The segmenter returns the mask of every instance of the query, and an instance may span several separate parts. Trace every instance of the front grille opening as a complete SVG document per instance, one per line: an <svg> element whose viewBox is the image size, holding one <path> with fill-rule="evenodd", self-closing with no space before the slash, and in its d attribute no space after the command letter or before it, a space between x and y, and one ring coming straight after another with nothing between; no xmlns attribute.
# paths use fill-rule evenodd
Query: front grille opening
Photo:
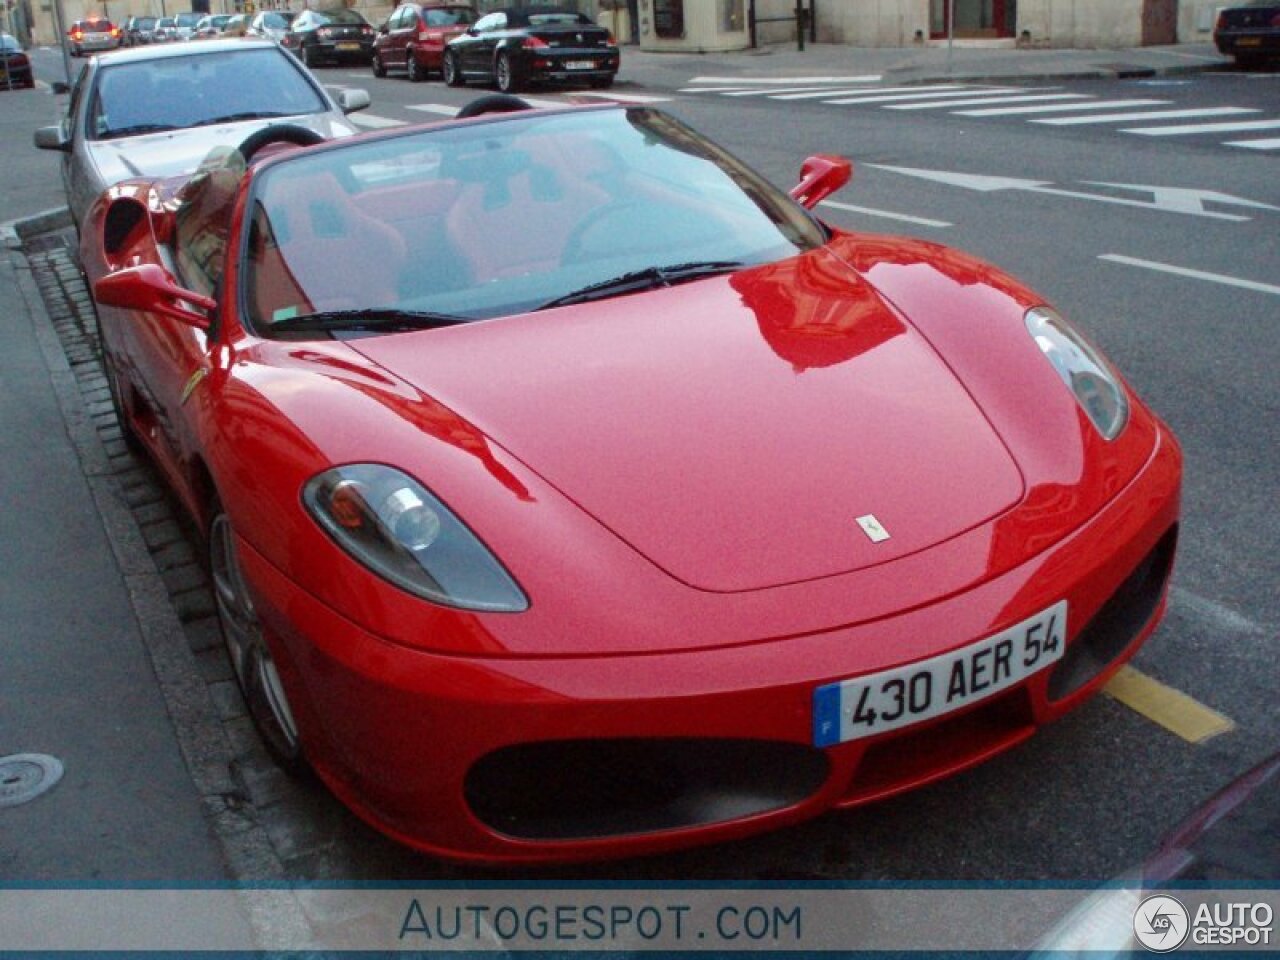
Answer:
<svg viewBox="0 0 1280 960"><path fill-rule="evenodd" d="M765 741L709 739L613 739L544 742L506 747L484 757L467 773L465 797L474 815L492 829L511 837L534 840L565 840L642 834L729 821L793 806L817 792L828 777L828 763L824 753L807 745Z"/></svg>
<svg viewBox="0 0 1280 960"><path fill-rule="evenodd" d="M975 765L1031 736L1035 728L1025 688L1015 688L962 714L871 745L859 763L850 788L840 802L839 806L851 806L893 795Z"/></svg>
<svg viewBox="0 0 1280 960"><path fill-rule="evenodd" d="M1172 568L1179 528L1174 524L1071 643L1050 677L1048 691L1050 700L1058 701L1076 692L1109 666L1134 640L1150 621L1158 606Z"/></svg>

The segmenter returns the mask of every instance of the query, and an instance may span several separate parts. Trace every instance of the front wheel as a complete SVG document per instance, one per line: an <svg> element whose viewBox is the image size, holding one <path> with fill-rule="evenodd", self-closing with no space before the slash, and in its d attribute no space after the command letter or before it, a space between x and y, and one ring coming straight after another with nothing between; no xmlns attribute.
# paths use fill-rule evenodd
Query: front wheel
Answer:
<svg viewBox="0 0 1280 960"><path fill-rule="evenodd" d="M382 78L386 76L386 68L379 55L375 52L371 58L371 69L372 73L375 78Z"/></svg>
<svg viewBox="0 0 1280 960"><path fill-rule="evenodd" d="M230 521L220 505L215 503L208 537L209 561L218 618L229 658L252 719L270 753L280 766L291 772L300 772L305 765L297 729L279 674L242 574Z"/></svg>
<svg viewBox="0 0 1280 960"><path fill-rule="evenodd" d="M457 58L457 54L452 51L446 51L443 59L442 70L444 81L449 87L460 87L464 85L464 80L461 73Z"/></svg>
<svg viewBox="0 0 1280 960"><path fill-rule="evenodd" d="M426 79L426 74L424 68L418 63L416 52L412 49L407 50L406 71L408 80L413 83L419 83Z"/></svg>
<svg viewBox="0 0 1280 960"><path fill-rule="evenodd" d="M499 91L506 94L517 92L519 85L515 69L508 54L504 52L498 54L494 70L496 87Z"/></svg>

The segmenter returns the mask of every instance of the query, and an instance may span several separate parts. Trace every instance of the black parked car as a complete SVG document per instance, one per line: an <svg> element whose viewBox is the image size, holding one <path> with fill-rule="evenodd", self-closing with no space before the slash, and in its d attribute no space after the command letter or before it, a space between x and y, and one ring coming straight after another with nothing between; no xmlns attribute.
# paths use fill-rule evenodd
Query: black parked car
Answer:
<svg viewBox="0 0 1280 960"><path fill-rule="evenodd" d="M1220 10L1213 33L1214 42L1220 52L1233 57L1240 66L1251 66L1262 63L1268 58L1280 58L1280 0L1249 0L1236 6Z"/></svg>
<svg viewBox="0 0 1280 960"><path fill-rule="evenodd" d="M620 64L619 50L608 30L591 22L585 15L552 7L532 7L523 9L505 9L486 15L447 45L443 62L443 76L450 86L459 86L469 81L492 82L503 92L512 92L537 82L577 82L600 88L609 87L613 82Z"/></svg>
<svg viewBox="0 0 1280 960"><path fill-rule="evenodd" d="M376 31L356 10L346 9L323 11L307 9L299 12L280 42L299 57L306 66L313 67L326 63L346 61L370 64Z"/></svg>

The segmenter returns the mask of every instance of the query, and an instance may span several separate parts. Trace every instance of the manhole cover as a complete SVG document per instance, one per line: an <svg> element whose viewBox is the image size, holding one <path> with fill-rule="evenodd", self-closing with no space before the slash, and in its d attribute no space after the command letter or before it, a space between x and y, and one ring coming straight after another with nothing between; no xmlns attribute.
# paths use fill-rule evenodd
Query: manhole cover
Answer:
<svg viewBox="0 0 1280 960"><path fill-rule="evenodd" d="M60 761L51 756L39 754L18 754L0 758L0 807L16 806L28 802L52 788L62 777L63 767Z"/></svg>

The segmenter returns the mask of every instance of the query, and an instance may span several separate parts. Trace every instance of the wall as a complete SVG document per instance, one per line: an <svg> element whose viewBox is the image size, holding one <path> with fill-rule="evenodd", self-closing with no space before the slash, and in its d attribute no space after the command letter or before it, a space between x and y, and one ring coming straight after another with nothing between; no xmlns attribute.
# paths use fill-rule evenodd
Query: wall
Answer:
<svg viewBox="0 0 1280 960"><path fill-rule="evenodd" d="M1028 31L1033 41L1046 41L1053 47L1099 48L1118 48L1140 46L1142 38L1142 0L1018 0L1017 33Z"/></svg>

